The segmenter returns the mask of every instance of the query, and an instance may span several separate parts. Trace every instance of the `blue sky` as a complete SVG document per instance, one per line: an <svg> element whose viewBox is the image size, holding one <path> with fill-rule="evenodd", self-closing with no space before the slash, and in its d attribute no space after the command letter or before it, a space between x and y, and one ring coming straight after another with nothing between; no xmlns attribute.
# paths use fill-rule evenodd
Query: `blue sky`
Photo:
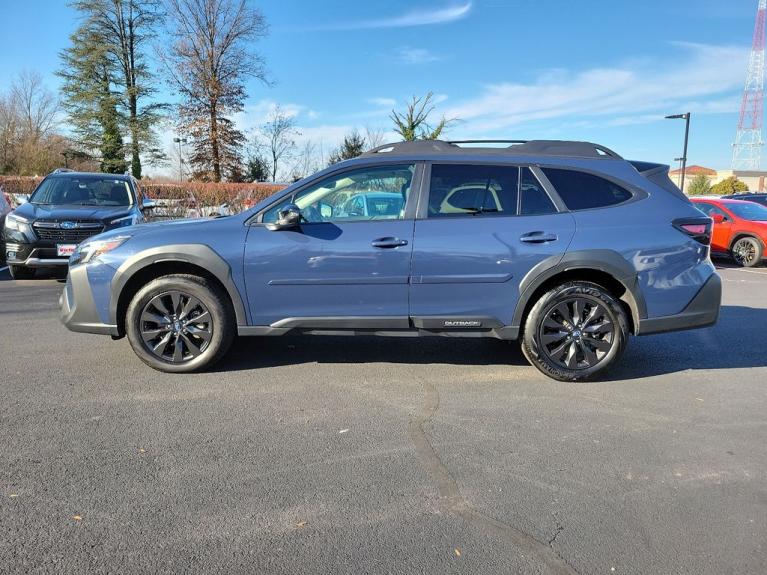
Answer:
<svg viewBox="0 0 767 575"><path fill-rule="evenodd" d="M627 157L672 163L681 153L683 122L661 119L669 113L693 112L689 162L728 169L757 4L756 0L647 0L630 2L622 0L467 0L311 1L256 1L270 24L270 35L257 46L269 66L273 87L250 81L247 109L237 120L245 130L261 123L271 107L278 103L293 115L304 139L310 139L328 151L352 127L390 130L389 111L415 94L436 93L439 112L460 119L447 134L454 138L482 137L587 139L607 145ZM24 69L41 71L52 90L57 87L58 54L76 25L76 17L63 0L2 1L3 32L0 36L0 91L7 86L15 74Z"/></svg>

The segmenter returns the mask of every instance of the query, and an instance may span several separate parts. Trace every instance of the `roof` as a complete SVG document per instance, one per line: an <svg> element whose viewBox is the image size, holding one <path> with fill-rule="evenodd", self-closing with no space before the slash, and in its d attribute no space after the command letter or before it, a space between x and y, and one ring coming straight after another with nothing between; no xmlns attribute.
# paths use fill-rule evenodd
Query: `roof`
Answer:
<svg viewBox="0 0 767 575"><path fill-rule="evenodd" d="M79 172L68 169L57 169L50 173L48 177L85 177L100 178L130 180L130 175L126 174L116 174L97 172Z"/></svg>
<svg viewBox="0 0 767 575"><path fill-rule="evenodd" d="M687 175L697 175L716 176L717 172L716 170L697 165L686 166L685 173ZM677 175L681 174L681 169L677 169L669 172L670 175Z"/></svg>
<svg viewBox="0 0 767 575"><path fill-rule="evenodd" d="M422 140L391 143L377 147L363 154L362 157L370 157L384 155L388 153L399 156L432 154L436 153L450 155L528 155L615 159L622 159L617 153L601 145L589 142L556 140L467 140L459 141ZM477 144L491 144L494 146L482 146ZM497 144L508 144L499 148Z"/></svg>

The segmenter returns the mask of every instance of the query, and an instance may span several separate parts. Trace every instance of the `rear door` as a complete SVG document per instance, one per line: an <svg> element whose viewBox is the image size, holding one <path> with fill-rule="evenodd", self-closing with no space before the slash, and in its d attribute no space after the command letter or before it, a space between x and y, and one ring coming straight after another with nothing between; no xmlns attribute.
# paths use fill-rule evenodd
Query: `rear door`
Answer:
<svg viewBox="0 0 767 575"><path fill-rule="evenodd" d="M530 166L479 164L435 163L428 166L426 174L427 195L421 202L415 227L410 296L410 313L416 327L436 329L455 328L491 328L510 324L519 294L519 283L533 267L545 259L564 254L576 229L571 214L559 212Z"/></svg>

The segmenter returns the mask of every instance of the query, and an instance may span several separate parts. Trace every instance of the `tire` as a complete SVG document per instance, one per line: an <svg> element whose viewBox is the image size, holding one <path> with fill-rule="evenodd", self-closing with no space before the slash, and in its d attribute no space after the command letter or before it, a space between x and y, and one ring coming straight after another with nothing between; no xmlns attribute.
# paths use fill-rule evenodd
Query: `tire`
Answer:
<svg viewBox="0 0 767 575"><path fill-rule="evenodd" d="M9 265L9 272L12 278L16 280L25 280L34 278L36 274L36 269L23 266L15 265Z"/></svg>
<svg viewBox="0 0 767 575"><path fill-rule="evenodd" d="M219 287L198 276L178 274L160 277L147 284L136 293L128 307L125 320L127 337L136 355L149 366L160 371L174 373L187 373L212 366L228 352L234 338L236 327L236 320L233 308L227 294Z"/></svg>
<svg viewBox="0 0 767 575"><path fill-rule="evenodd" d="M731 255L735 262L742 267L753 267L757 265L761 262L763 253L763 247L760 241L753 237L746 236L740 238L734 242L731 248Z"/></svg>
<svg viewBox="0 0 767 575"><path fill-rule="evenodd" d="M616 362L622 355L628 342L629 330L629 321L623 306L604 288L591 282L573 281L558 286L545 293L532 307L525 320L521 342L522 351L530 363L547 376L559 381L573 381L593 379Z"/></svg>

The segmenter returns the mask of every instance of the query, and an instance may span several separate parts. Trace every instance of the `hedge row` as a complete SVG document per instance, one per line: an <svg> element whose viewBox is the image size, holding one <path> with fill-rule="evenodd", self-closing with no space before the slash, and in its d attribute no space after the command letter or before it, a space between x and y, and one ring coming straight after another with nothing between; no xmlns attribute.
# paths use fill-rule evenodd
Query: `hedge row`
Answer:
<svg viewBox="0 0 767 575"><path fill-rule="evenodd" d="M140 184L144 195L152 199L165 200L178 200L177 204L181 204L187 208L214 208L228 203L230 212L236 212L247 208L285 187L279 184L255 183L213 183L195 182L173 183L156 183L144 180ZM4 191L11 194L30 194L42 178L29 177L0 176L0 188Z"/></svg>

